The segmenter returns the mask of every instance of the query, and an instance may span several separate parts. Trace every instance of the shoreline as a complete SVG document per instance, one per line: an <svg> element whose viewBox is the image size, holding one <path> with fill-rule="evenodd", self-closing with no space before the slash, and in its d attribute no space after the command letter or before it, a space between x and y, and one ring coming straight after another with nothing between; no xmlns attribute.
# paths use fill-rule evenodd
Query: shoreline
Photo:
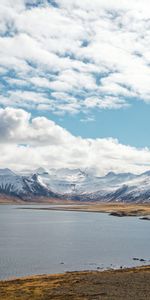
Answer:
<svg viewBox="0 0 150 300"><path fill-rule="evenodd" d="M84 202L77 201L63 200L64 201L59 200L49 199L47 202L46 199L42 199L42 201L35 201L37 200L31 202L27 201L21 201L15 202L17 201L8 202L10 201L0 199L0 205L9 205L16 206L16 205L20 206L19 209L25 209L44 210L65 211L86 212L102 213L106 213L112 216L123 217L129 216L133 216L140 217L141 220L149 220L150 222L150 203L134 203L114 202L88 202L84 201ZM38 205L42 206L44 207L37 207ZM49 205L49 207L45 206Z"/></svg>
<svg viewBox="0 0 150 300"><path fill-rule="evenodd" d="M29 299L38 300L56 299L63 300L71 299L75 300L82 299L126 299L150 299L150 265L145 266L112 270L96 271L80 271L68 272L61 274L39 275L33 275L25 277L0 281L0 300L8 300L20 299L25 300Z"/></svg>
<svg viewBox="0 0 150 300"><path fill-rule="evenodd" d="M58 202L55 207L38 207L34 206L33 208L31 207L24 207L20 209L24 209L44 210L63 211L67 211L84 212L103 213L107 213L112 216L123 217L130 216L143 217L142 220L150 220L150 204L148 203L141 204L141 203L136 204L130 203L102 203L104 202L98 203L85 203L81 202L83 203L67 203L69 204L63 203L59 204Z"/></svg>

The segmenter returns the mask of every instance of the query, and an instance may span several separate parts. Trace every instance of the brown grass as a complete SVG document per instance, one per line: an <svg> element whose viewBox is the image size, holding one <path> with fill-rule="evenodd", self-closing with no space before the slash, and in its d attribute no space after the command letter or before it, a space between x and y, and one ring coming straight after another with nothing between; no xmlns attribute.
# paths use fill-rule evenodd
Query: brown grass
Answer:
<svg viewBox="0 0 150 300"><path fill-rule="evenodd" d="M121 216L145 216L150 215L150 205L149 203L139 204L118 203L87 203L82 205L82 203L79 204L74 206L68 206L62 207L58 205L57 207L43 208L37 208L40 209L66 211L72 211L91 212L95 212L100 213L105 212L116 215Z"/></svg>
<svg viewBox="0 0 150 300"><path fill-rule="evenodd" d="M93 212L102 213L104 212L120 216L150 216L150 203L119 203L113 202L109 203L103 202L84 202L74 201L62 199L57 199L41 197L36 198L29 201L23 201L18 198L15 198L3 195L0 195L0 204L24 204L22 205L31 204L50 204L57 205L57 207L53 207L47 208L43 206L43 208L39 208L35 206L34 205L34 209L58 210L65 211L72 211ZM65 205L65 207L61 207L60 205ZM73 206L69 206L67 205L72 205L73 203Z"/></svg>
<svg viewBox="0 0 150 300"><path fill-rule="evenodd" d="M54 300L77 300L81 299L90 300L104 299L115 300L113 299L124 300L132 299L139 300L150 299L150 266L146 267L142 267L123 270L97 272L99 271L84 272L69 272L64 274L52 275L34 276L27 278L19 279L8 281L0 281L0 300Z"/></svg>

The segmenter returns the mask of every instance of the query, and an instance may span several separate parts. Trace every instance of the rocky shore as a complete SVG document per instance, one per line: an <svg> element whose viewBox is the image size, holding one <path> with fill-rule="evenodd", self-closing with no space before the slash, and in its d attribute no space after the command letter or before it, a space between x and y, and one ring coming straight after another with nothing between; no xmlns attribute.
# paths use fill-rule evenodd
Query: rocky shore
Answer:
<svg viewBox="0 0 150 300"><path fill-rule="evenodd" d="M71 272L63 274L51 275L34 276L6 281L0 281L0 299L3 300L42 300L82 300L97 300L99 299L112 300L116 299L121 300L137 299L136 300L150 299L150 266L145 266L136 268L117 270L112 270L100 272L100 271Z"/></svg>

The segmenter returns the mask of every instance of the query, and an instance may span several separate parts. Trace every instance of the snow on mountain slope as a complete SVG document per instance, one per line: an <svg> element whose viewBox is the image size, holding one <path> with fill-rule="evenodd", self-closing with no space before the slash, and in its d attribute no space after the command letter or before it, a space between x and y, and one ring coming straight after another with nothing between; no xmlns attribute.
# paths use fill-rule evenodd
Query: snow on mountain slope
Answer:
<svg viewBox="0 0 150 300"><path fill-rule="evenodd" d="M0 193L3 194L10 195L18 197L22 199L31 199L32 197L39 196L56 196L49 190L38 180L38 176L36 174L27 176L23 176L15 173L8 169L0 169Z"/></svg>
<svg viewBox="0 0 150 300"><path fill-rule="evenodd" d="M70 170L68 169L64 169L56 170L52 169L40 174L40 179L48 188L55 193L61 194L68 198L84 200L89 200L120 201L140 201L142 198L142 201L149 201L150 197L150 173L147 172L140 175L136 175L131 173L122 173L118 174L111 172L103 177L99 177L95 176L89 172L83 171L79 169Z"/></svg>
<svg viewBox="0 0 150 300"><path fill-rule="evenodd" d="M71 169L64 169L56 170L52 169L50 170L45 172L45 169L42 174L41 172L38 176L42 182L50 188L55 192L59 192L60 194L73 193L77 194L84 193L89 193L96 192L100 190L112 190L120 187L120 185L129 179L133 178L136 176L132 174L123 174L108 173L106 176L102 177L98 177L85 171L83 171L79 169L69 170Z"/></svg>
<svg viewBox="0 0 150 300"><path fill-rule="evenodd" d="M9 169L7 168L3 169L0 169L0 176L11 176L15 175L15 173Z"/></svg>
<svg viewBox="0 0 150 300"><path fill-rule="evenodd" d="M117 174L113 172L109 172L106 176L99 177L89 170L73 169L46 169L40 168L33 171L23 171L19 173L15 173L8 169L0 169L0 193L3 193L17 196L21 198L31 199L36 196L57 197L78 200L85 201L83 200L116 201L124 201L129 202L134 201L139 202L150 201L150 172L145 172L140 175L136 175L131 173L123 173Z"/></svg>
<svg viewBox="0 0 150 300"><path fill-rule="evenodd" d="M82 192L81 189L83 189L84 184L84 182L87 182L88 180L88 175L79 169L70 170L68 169L64 169L56 170L52 169L48 172L50 173L43 172L45 173L39 175L41 182L42 182L48 186L53 192L63 194L69 193L73 193L77 191ZM86 188L86 187L84 188L85 190Z"/></svg>

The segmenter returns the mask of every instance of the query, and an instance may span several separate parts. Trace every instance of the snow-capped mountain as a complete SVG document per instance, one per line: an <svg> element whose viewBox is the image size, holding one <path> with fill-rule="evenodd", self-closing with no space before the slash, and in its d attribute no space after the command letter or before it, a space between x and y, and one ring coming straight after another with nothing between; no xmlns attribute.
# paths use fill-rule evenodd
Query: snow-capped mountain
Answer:
<svg viewBox="0 0 150 300"><path fill-rule="evenodd" d="M37 175L37 174L26 175L26 176L21 174L17 174L8 169L0 169L0 194L4 194L20 198L20 199L29 200L35 197L45 196L46 197L54 197L58 196L56 195L46 188L45 189L45 185L41 183Z"/></svg>
<svg viewBox="0 0 150 300"><path fill-rule="evenodd" d="M85 201L106 201L145 202L150 201L150 171L137 175L130 173L123 173L117 174L113 172L109 172L106 176L99 177L89 170L73 169L46 169L40 168L33 171L25 170L19 173L16 173L8 169L0 169L0 193L20 197L18 198L29 200L35 197L44 197L61 198Z"/></svg>
<svg viewBox="0 0 150 300"><path fill-rule="evenodd" d="M129 202L134 201L139 202L150 201L150 173L149 171L139 175L131 174L133 173L121 173L117 174L113 172L109 172L106 176L100 177L96 176L88 170L74 169L60 169L58 170L52 169L50 170L42 170L42 172L37 170L37 172L41 182L53 192L61 195L67 198L75 200L83 200L116 201L124 201Z"/></svg>

